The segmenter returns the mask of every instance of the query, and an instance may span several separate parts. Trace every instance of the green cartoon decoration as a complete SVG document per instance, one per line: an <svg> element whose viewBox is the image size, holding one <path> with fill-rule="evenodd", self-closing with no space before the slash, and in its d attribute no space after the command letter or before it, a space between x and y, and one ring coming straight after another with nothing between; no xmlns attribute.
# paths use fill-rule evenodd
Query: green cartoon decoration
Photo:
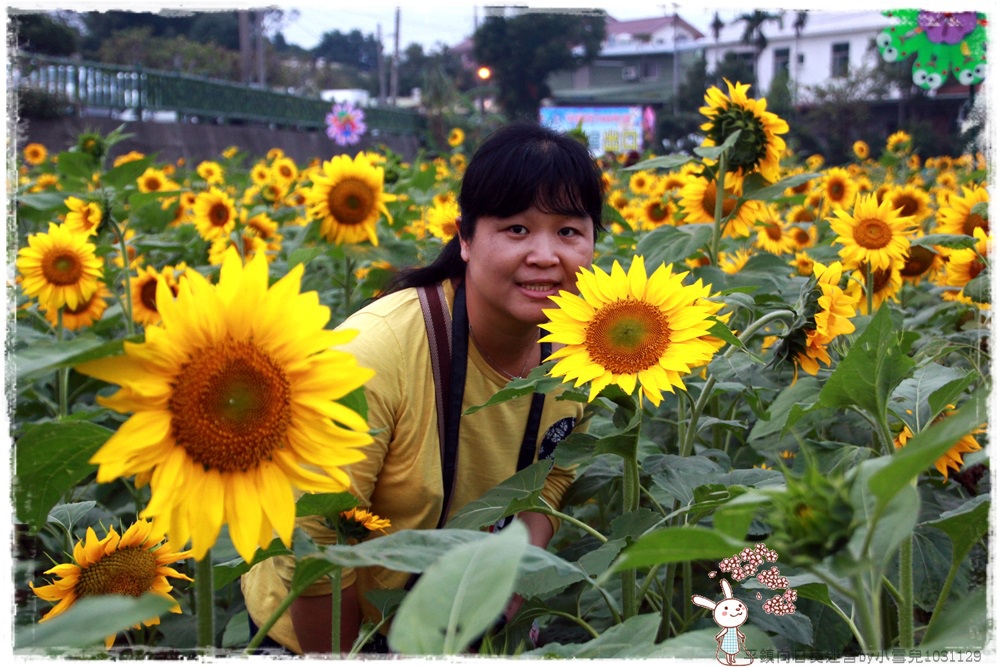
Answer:
<svg viewBox="0 0 1000 667"><path fill-rule="evenodd" d="M912 68L914 84L928 90L936 90L944 84L950 75L963 85L977 85L985 79L987 56L986 14L974 12L939 12L911 9L884 11L882 15L899 20L896 25L885 28L878 36L876 42L883 59L888 62L898 62L916 53Z"/></svg>

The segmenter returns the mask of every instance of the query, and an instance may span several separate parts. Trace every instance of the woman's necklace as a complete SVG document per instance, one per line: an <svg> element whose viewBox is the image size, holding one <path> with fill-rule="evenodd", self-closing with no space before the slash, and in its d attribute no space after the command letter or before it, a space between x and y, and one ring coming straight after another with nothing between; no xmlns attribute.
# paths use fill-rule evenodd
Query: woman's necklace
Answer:
<svg viewBox="0 0 1000 667"><path fill-rule="evenodd" d="M499 365L487 352L483 346L479 344L475 337L470 322L469 327L470 336L483 356L491 366L497 370L501 375L510 380L517 378L523 378L534 350L534 344L529 351L521 370L518 375L512 375Z"/></svg>

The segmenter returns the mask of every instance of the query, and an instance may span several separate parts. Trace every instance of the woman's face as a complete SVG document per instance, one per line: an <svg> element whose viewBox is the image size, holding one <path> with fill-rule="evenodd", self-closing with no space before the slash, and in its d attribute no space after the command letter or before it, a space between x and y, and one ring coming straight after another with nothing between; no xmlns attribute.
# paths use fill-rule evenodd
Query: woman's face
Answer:
<svg viewBox="0 0 1000 667"><path fill-rule="evenodd" d="M461 239L461 256L467 262L466 277L466 293L470 312L486 325L512 331L525 325L532 326L548 321L542 309L555 307L549 296L558 295L560 290L576 293L576 273L580 267L591 267L594 251L594 227L590 218L547 213L532 207L523 212L507 218L484 216L478 219L472 241Z"/></svg>

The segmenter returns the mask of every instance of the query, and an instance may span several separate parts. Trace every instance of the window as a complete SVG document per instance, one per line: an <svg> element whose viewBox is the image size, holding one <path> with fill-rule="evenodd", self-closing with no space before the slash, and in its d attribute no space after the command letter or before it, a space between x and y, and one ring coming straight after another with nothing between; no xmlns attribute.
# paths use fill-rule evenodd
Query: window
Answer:
<svg viewBox="0 0 1000 667"><path fill-rule="evenodd" d="M640 68L641 78L644 80L656 80L658 77L658 70L657 63L653 62L642 62Z"/></svg>
<svg viewBox="0 0 1000 667"><path fill-rule="evenodd" d="M790 52L789 48L777 48L774 52L774 74L775 76L782 72L789 75L790 59Z"/></svg>
<svg viewBox="0 0 1000 667"><path fill-rule="evenodd" d="M832 44L831 77L847 77L849 68L849 43L836 43Z"/></svg>

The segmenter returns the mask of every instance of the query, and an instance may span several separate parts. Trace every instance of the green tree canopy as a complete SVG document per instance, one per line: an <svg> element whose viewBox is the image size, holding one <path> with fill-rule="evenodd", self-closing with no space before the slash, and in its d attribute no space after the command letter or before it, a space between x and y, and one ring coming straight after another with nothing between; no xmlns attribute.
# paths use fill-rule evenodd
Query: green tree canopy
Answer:
<svg viewBox="0 0 1000 667"><path fill-rule="evenodd" d="M315 57L351 66L363 71L376 71L378 64L379 43L372 34L365 35L359 30L355 29L347 33L342 33L338 30L323 33L320 43L309 52Z"/></svg>
<svg viewBox="0 0 1000 667"><path fill-rule="evenodd" d="M605 35L605 17L603 12L591 15L544 12L524 12L511 17L489 16L473 35L474 55L478 62L491 68L493 81L497 88L497 101L508 116L537 118L541 102L552 92L546 82L550 74L557 71L577 68L593 60L598 54Z"/></svg>

